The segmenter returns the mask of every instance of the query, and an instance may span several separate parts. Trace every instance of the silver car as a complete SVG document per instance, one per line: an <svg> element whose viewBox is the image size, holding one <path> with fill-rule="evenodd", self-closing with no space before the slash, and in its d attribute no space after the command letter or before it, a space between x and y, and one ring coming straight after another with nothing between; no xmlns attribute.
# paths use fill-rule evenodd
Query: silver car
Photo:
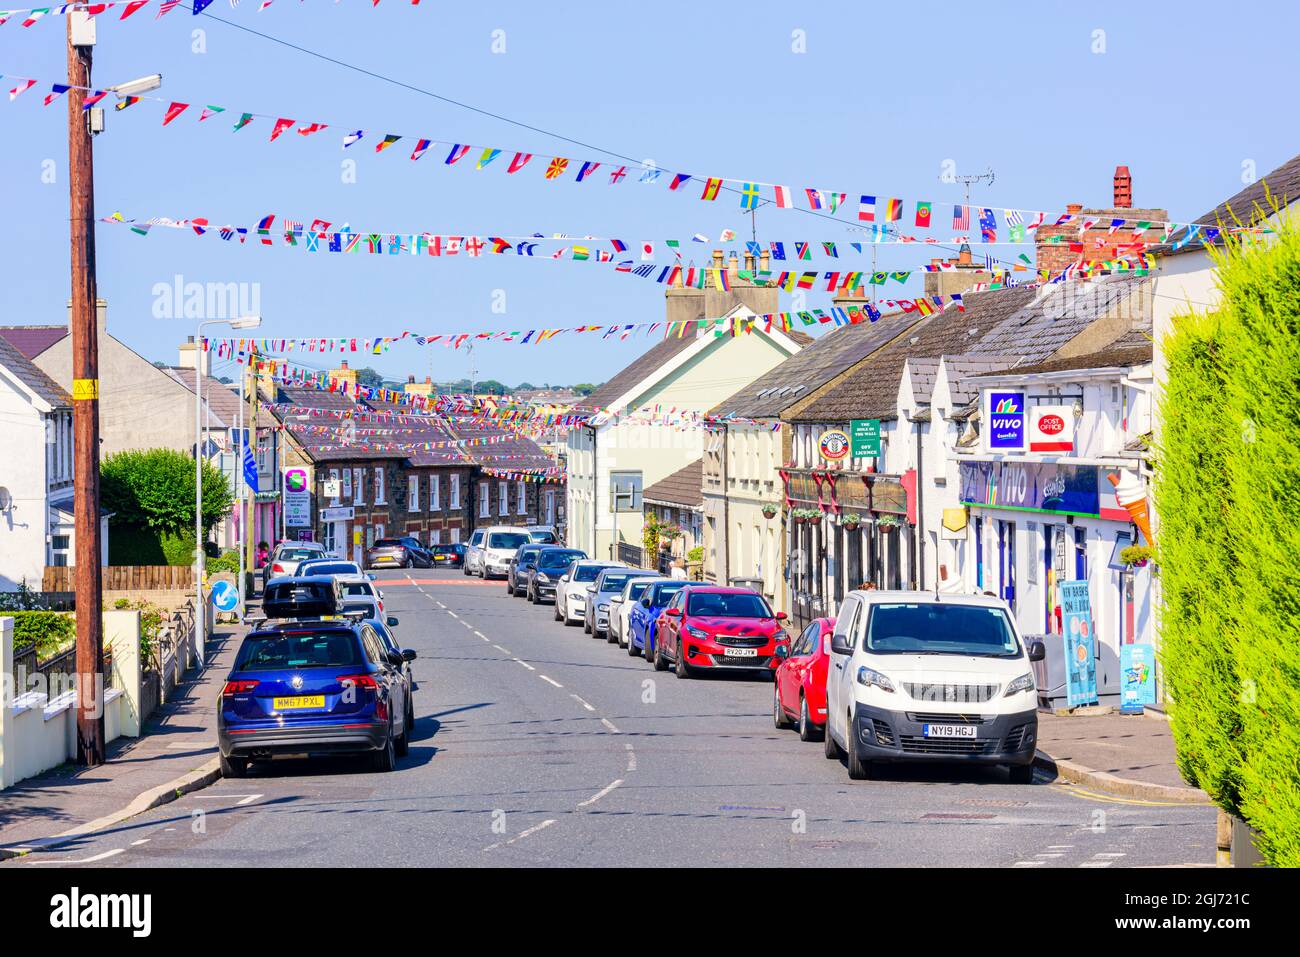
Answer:
<svg viewBox="0 0 1300 957"><path fill-rule="evenodd" d="M296 575L300 564L307 561L329 557L324 546L315 542L280 542L274 549L262 571L263 589L268 581L274 578Z"/></svg>
<svg viewBox="0 0 1300 957"><path fill-rule="evenodd" d="M620 594L629 580L640 577L655 576L652 570L622 566L603 570L586 590L586 599L584 613L584 631L596 637L606 637L608 633L612 599Z"/></svg>

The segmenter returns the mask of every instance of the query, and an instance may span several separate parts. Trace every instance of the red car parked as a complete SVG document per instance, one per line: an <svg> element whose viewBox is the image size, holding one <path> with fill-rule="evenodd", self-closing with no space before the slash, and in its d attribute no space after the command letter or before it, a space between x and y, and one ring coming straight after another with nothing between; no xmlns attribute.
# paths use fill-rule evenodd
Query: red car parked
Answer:
<svg viewBox="0 0 1300 957"><path fill-rule="evenodd" d="M784 612L774 613L764 598L750 589L731 587L691 585L679 591L662 613L654 645L654 667L662 672L672 663L679 678L688 677L698 669L741 670L770 674L779 662L777 647L787 648L789 637L781 624L787 617Z"/></svg>
<svg viewBox="0 0 1300 957"><path fill-rule="evenodd" d="M828 661L827 651L836 618L825 617L814 620L792 644L788 655L777 667L774 684L773 720L777 729L788 729L797 721L800 739L804 741L821 740L825 727L827 708L826 696Z"/></svg>

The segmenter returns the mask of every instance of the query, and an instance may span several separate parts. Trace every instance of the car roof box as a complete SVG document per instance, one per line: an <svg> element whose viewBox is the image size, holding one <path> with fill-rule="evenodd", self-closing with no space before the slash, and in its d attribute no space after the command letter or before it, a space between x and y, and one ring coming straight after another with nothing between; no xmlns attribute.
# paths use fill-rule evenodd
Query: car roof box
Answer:
<svg viewBox="0 0 1300 957"><path fill-rule="evenodd" d="M267 584L262 602L263 612L269 619L314 618L338 614L343 602L340 585L332 578L290 578L274 579Z"/></svg>

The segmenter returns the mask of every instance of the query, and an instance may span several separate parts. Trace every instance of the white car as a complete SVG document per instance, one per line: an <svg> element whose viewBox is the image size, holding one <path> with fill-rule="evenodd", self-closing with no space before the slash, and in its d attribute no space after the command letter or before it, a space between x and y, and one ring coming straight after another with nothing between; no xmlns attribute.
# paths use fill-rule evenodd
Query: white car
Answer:
<svg viewBox="0 0 1300 957"><path fill-rule="evenodd" d="M581 624L584 619L587 598L586 589L603 569L622 565L622 563L605 561L582 560L574 562L558 582L556 590L555 613L555 620L562 621L566 625Z"/></svg>
<svg viewBox="0 0 1300 957"><path fill-rule="evenodd" d="M483 530L475 530L468 544L464 565L464 574L476 574L481 578L504 578L508 575L510 561L520 546L531 544L531 539L526 529L510 526L493 526Z"/></svg>
<svg viewBox="0 0 1300 957"><path fill-rule="evenodd" d="M662 579L663 576L654 575L629 579L620 594L611 599L611 603L607 639L610 643L616 643L621 647L627 648L629 629L629 614L649 584Z"/></svg>
<svg viewBox="0 0 1300 957"><path fill-rule="evenodd" d="M306 561L329 557L323 545L315 542L282 542L276 545L262 571L263 587L273 578L295 575L300 564Z"/></svg>
<svg viewBox="0 0 1300 957"><path fill-rule="evenodd" d="M379 614L375 617L381 617L384 609L383 592L375 586L373 579L367 574L344 575L340 574L334 576L340 587L346 599L370 598L375 601Z"/></svg>
<svg viewBox="0 0 1300 957"><path fill-rule="evenodd" d="M827 758L846 758L849 778L868 779L880 762L943 761L1008 765L1012 783L1031 784L1037 733L1036 687L1031 662L1043 659L1045 649L1040 641L1022 642L1006 602L991 596L902 591L854 591L845 597L830 642L825 749Z"/></svg>

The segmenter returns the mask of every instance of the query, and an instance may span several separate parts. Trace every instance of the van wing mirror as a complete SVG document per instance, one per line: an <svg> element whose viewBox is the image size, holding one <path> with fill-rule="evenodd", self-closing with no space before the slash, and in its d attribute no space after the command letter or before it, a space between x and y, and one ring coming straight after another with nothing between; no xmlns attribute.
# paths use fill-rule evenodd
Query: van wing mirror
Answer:
<svg viewBox="0 0 1300 957"><path fill-rule="evenodd" d="M1035 639L1028 642L1028 659L1032 662L1043 661L1046 657L1046 648L1043 641Z"/></svg>

